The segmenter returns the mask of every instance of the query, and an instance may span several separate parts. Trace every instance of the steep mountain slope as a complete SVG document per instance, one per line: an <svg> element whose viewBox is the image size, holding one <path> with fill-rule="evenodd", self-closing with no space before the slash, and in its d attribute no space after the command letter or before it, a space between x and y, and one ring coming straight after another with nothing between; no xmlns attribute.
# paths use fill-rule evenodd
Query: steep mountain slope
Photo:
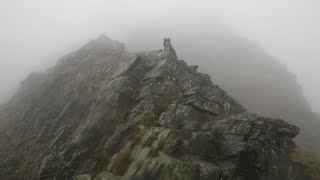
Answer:
<svg viewBox="0 0 320 180"><path fill-rule="evenodd" d="M293 152L295 145L292 140L299 132L298 128L279 119L271 119L248 113L243 107L218 86L213 84L208 75L197 72L197 66L191 66L173 56L170 48L133 54L125 51L123 44L102 36L77 51L60 59L55 67L44 73L33 73L23 82L20 90L4 108L5 117L11 124L1 131L0 152L0 179L84 179L131 179L246 179L287 180L313 179L310 169L297 162L291 160L289 156Z"/></svg>
<svg viewBox="0 0 320 180"><path fill-rule="evenodd" d="M238 36L237 33L231 32L230 28L226 27L214 20L205 18L200 20L191 18L177 18L167 19L166 22L161 21L151 21L140 25L136 31L130 35L127 41L129 48L133 50L138 50L158 46L156 39L163 36L163 32L168 32L174 39L175 46L179 55L189 63L199 64L200 71L210 74L215 83L219 84L224 90L244 106L248 111L276 118L282 118L298 126L302 130L296 141L302 147L320 155L320 145L318 138L320 135L320 116L315 115L312 111L309 104L305 98L301 87L297 81L296 77L285 65L281 64L279 60L271 56L256 44Z"/></svg>

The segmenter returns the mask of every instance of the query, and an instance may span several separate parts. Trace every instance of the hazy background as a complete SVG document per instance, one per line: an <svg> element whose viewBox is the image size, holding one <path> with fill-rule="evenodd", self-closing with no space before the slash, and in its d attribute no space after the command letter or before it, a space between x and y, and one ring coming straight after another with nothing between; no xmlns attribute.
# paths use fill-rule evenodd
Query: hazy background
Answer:
<svg viewBox="0 0 320 180"><path fill-rule="evenodd" d="M283 64L287 64L290 70L296 74L306 97L311 104L314 111L320 112L320 84L319 80L320 56L320 2L316 0L258 0L249 0L193 1L183 0L179 1L167 0L156 1L148 0L116 0L112 1L102 0L15 0L0 0L0 101L7 99L18 85L30 71L42 69L53 64L56 59L65 54L76 49L91 39L96 38L99 34L104 33L111 38L126 42L130 39L131 34L138 30L142 24L144 28L149 21L151 26L158 21L163 22L172 18L183 19L187 22L191 18L189 32L200 33L210 33L201 27L192 23L197 21L201 24L219 23L241 36L259 44L265 51L279 59ZM171 36L170 27L167 32L163 32L163 36ZM161 46L162 37L159 37L159 49Z"/></svg>

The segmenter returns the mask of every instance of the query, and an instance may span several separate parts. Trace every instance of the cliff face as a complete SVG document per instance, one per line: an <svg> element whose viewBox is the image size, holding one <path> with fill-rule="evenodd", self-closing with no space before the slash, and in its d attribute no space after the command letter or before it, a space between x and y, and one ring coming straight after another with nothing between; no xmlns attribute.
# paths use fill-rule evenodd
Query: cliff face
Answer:
<svg viewBox="0 0 320 180"><path fill-rule="evenodd" d="M218 86L213 84L208 75L197 72L197 66L187 65L184 61L168 55L168 50L158 50L139 53L129 53L124 50L124 45L102 36L77 51L60 59L55 67L44 73L34 73L23 82L20 90L1 111L0 118L11 122L0 134L0 179L84 179L163 179L280 179L313 179L310 170L299 163L291 161L289 157L295 146L292 140L299 132L298 128L282 120L263 117L249 113L237 102Z"/></svg>

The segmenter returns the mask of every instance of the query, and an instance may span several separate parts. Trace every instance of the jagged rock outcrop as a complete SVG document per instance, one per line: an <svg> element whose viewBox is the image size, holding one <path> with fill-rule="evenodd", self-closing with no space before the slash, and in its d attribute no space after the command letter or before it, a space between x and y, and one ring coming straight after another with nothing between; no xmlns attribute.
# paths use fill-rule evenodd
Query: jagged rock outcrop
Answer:
<svg viewBox="0 0 320 180"><path fill-rule="evenodd" d="M299 80L289 67L285 65L281 57L276 57L276 53L265 47L261 47L253 38L250 34L248 37L216 19L208 17L202 17L200 21L192 16L189 17L174 17L163 19L152 20L141 23L130 35L127 41L127 45L130 50L136 51L158 47L159 43L157 39L166 32L174 38L174 46L179 52L179 56L184 58L188 63L201 65L198 71L208 73L212 77L219 86L240 103L250 112L258 113L265 116L284 119L290 123L297 125L300 129L300 134L295 140L298 146L302 147L306 150L316 154L320 157L320 144L318 139L320 135L320 116L312 112L312 110L309 104L310 99L305 99L306 92L303 91L301 79Z"/></svg>
<svg viewBox="0 0 320 180"><path fill-rule="evenodd" d="M2 179L92 179L96 180L109 179L246 179L287 180L313 179L310 170L299 163L291 161L289 157L295 146L292 140L299 132L298 128L281 120L262 117L249 113L223 90L210 80L210 76L197 72L197 66L188 66L184 61L173 58L172 53L165 50L160 50L138 53L129 53L124 50L124 45L102 36L77 51L60 59L55 67L43 74L35 74L22 83L21 89L6 106L7 117L12 123L3 131L6 135L0 148L0 175Z"/></svg>

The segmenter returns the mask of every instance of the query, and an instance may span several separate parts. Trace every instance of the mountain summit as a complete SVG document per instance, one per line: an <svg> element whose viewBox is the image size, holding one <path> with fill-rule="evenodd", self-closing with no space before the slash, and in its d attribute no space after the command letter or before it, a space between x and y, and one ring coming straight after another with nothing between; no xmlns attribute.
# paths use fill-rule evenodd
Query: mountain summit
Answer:
<svg viewBox="0 0 320 180"><path fill-rule="evenodd" d="M172 45L164 42L164 49L138 53L130 53L125 51L124 45L105 36L101 36L79 50L60 59L55 67L44 73L34 73L25 80L17 94L0 111L0 121L11 122L0 131L0 179L93 179L97 180L108 179L239 179L291 180L314 179L311 170L299 163L291 160L290 155L296 146L292 140L299 132L299 128L282 120L263 117L249 113L223 90L212 82L209 75L197 72L197 66L189 65L184 61L178 59Z"/></svg>

